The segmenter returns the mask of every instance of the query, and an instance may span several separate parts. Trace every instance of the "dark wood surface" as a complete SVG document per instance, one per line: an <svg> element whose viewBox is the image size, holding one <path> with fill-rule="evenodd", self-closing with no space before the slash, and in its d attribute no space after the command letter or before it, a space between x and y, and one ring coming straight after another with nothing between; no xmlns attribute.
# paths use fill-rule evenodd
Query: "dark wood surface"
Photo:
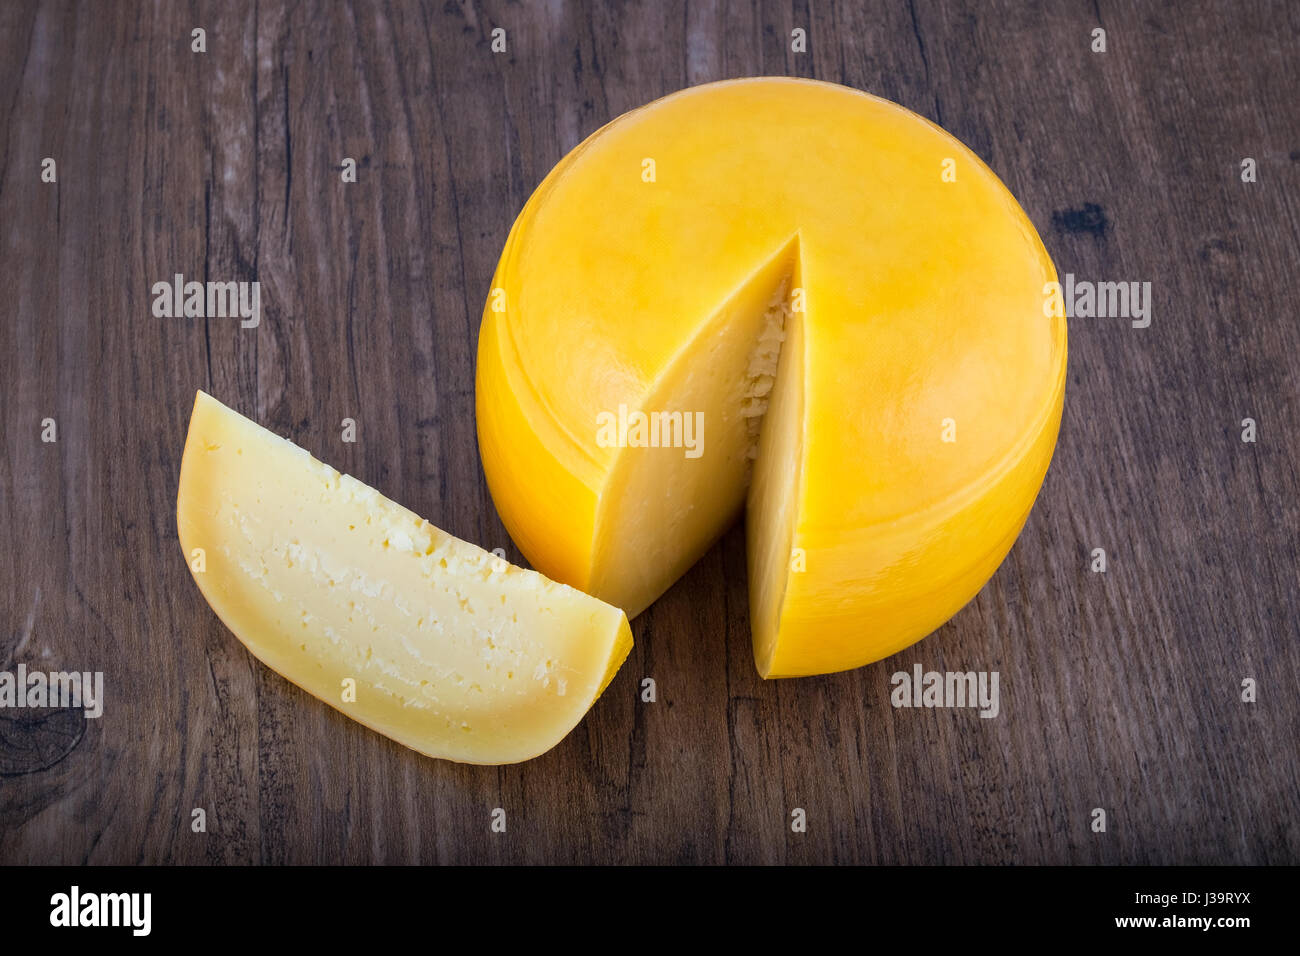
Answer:
<svg viewBox="0 0 1300 956"><path fill-rule="evenodd" d="M0 711L0 862L507 862L1183 863L1300 861L1297 387L1300 203L1300 5L1272 4L723 4L393 3L0 3L0 535L0 668L103 670L107 702L98 721L70 712ZM459 536L521 559L494 512L477 455L473 396L476 336L492 272L513 217L544 174L585 135L622 112L690 84L753 74L813 75L891 98L948 128L986 160L1021 201L1064 275L1153 283L1151 327L1111 318L1072 321L1067 399L1057 456L1023 535L996 576L948 625L898 657L846 674L764 684L749 650L743 530L737 527L634 625L636 647L603 698L562 745L523 766L471 767L425 759L355 724L257 663L214 616L191 581L175 538L174 499L192 395L200 387ZM153 317L151 284L180 272L188 278L261 281L263 323ZM891 708L889 676L912 668L999 671L1002 714ZM808 29L808 53L790 52L792 28ZM639 701L642 677L657 680L659 702ZM40 182L42 158L57 159L57 185ZM1089 571L1091 549L1106 548L1108 573ZM207 53L190 52L192 28L207 29ZM508 53L490 51L492 28L506 28ZM340 181L343 157L358 160L357 183ZM494 807L507 809L507 833L489 831ZM358 421L357 443L340 441L342 418ZM1240 181L1244 157L1258 161L1258 182ZM1257 703L1240 701L1243 678L1258 681ZM794 807L807 810L807 833L790 832ZM1089 50L1096 26L1107 30L1107 53ZM1240 441L1245 417L1258 422L1258 442ZM45 417L57 420L57 443L40 441ZM1107 810L1107 832L1091 831L1093 807ZM207 833L191 832L194 807L206 809Z"/></svg>

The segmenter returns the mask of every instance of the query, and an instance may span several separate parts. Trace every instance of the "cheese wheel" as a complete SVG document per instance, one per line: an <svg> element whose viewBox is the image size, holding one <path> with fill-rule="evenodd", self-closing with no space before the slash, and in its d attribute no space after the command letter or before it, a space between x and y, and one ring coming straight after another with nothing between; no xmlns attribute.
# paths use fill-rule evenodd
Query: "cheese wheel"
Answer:
<svg viewBox="0 0 1300 956"><path fill-rule="evenodd" d="M751 624L757 669L765 677L810 675L858 667L893 653L933 631L975 595L1004 558L1029 513L1053 452L1065 393L1066 325L1047 293L1057 274L1031 222L996 176L952 135L895 104L837 85L786 78L757 78L692 87L622 116L593 134L557 165L523 208L505 244L481 325L477 374L478 435L488 485L507 530L535 568L637 615L661 594L744 512L746 522Z"/></svg>
<svg viewBox="0 0 1300 956"><path fill-rule="evenodd" d="M289 680L346 715L423 754L462 762L499 765L531 758L554 746L576 725L612 678L633 643L622 611L452 537L362 483L312 458L309 454L199 391L191 419L178 488L177 520L180 543L196 582L213 610L255 656Z"/></svg>

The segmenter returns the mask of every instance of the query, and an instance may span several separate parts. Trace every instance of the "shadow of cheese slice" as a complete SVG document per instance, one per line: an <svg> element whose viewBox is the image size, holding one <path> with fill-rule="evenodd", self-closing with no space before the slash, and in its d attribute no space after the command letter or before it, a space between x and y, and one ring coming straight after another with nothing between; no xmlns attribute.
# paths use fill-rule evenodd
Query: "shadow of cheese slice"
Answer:
<svg viewBox="0 0 1300 956"><path fill-rule="evenodd" d="M480 333L476 393L480 448L493 499L512 537L536 568L636 615L658 597L745 511L751 620L757 669L765 677L809 675L857 667L894 653L938 627L976 594L1008 552L1034 501L1054 449L1064 394L1066 326L1046 303L1056 272L1031 223L996 176L953 136L897 105L829 83L762 77L690 88L627 114L592 135L551 172L520 213L499 262ZM661 417L660 443L629 427L612 440L601 424L636 411ZM702 440L690 455L672 415L701 417Z"/></svg>
<svg viewBox="0 0 1300 956"><path fill-rule="evenodd" d="M200 392L194 405L180 478L176 516L180 541L199 588L216 613L256 657L290 681L361 723L426 755L470 763L497 764L526 760L553 747L576 725L607 685L632 646L631 633L623 611L446 534L367 486L312 458L309 454Z"/></svg>

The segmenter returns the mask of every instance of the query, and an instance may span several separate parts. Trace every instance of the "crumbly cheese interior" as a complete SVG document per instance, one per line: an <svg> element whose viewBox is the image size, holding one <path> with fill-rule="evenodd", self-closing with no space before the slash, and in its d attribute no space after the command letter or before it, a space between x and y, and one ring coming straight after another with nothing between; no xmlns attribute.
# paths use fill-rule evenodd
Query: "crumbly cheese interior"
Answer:
<svg viewBox="0 0 1300 956"><path fill-rule="evenodd" d="M792 304L789 294L789 280L781 283L768 302L759 327L759 333L748 362L744 399L741 415L746 419L748 444L746 456L752 460L758 458L763 416L767 411L778 371L781 347L785 337L785 327L792 314Z"/></svg>

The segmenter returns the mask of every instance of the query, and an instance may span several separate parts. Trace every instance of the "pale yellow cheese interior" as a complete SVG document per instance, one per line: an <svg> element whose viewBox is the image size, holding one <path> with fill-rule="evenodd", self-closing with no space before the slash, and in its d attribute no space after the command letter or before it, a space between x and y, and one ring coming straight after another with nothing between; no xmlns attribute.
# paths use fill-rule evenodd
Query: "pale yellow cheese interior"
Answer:
<svg viewBox="0 0 1300 956"><path fill-rule="evenodd" d="M688 569L740 514L757 450L759 432L782 340L773 330L773 315L781 316L790 286L796 242L785 243L744 282L674 361L638 407L649 412L702 413L703 427L698 458L689 458L682 447L636 448L618 459L601 497L593 576L588 589L635 615Z"/></svg>

